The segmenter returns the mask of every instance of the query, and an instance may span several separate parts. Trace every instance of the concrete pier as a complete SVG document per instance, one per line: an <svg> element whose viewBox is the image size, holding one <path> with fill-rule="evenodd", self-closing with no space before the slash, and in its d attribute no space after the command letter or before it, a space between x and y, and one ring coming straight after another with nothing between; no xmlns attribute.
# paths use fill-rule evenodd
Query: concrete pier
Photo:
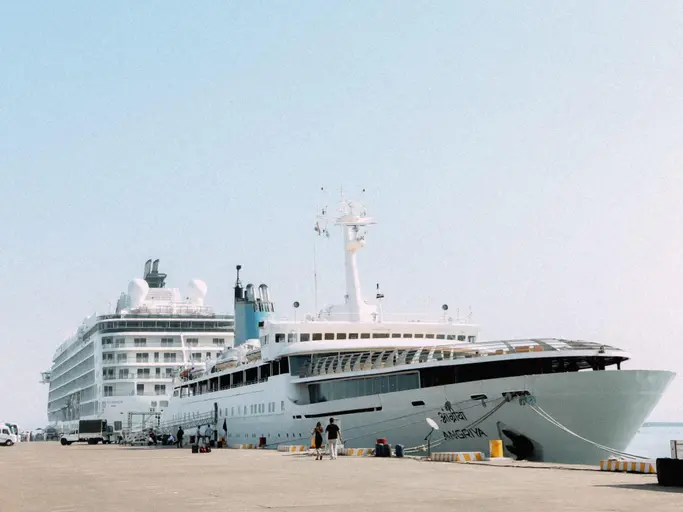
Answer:
<svg viewBox="0 0 683 512"><path fill-rule="evenodd" d="M336 460L317 461L306 455L257 450L214 450L209 454L192 454L189 449L75 445L63 447L53 442L34 442L0 449L0 512L109 512L221 510L240 511L272 510L341 512L454 511L535 512L633 510L679 511L683 498L681 490L657 486L656 476L599 472L597 468L582 468L523 463L517 464L428 462L410 458L340 457Z"/></svg>

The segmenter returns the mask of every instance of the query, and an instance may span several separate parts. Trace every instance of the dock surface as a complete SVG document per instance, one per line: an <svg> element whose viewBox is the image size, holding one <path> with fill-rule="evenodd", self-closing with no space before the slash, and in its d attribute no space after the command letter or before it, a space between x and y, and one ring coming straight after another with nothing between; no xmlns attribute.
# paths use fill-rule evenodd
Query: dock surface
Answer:
<svg viewBox="0 0 683 512"><path fill-rule="evenodd" d="M453 511L535 512L632 510L681 511L683 489L659 487L654 475L622 474L539 464L500 465L480 463L465 464L432 462L411 458L340 457L336 460L315 461L312 456L257 450L214 450L209 454L192 454L190 449L75 445L63 447L53 442L34 442L0 449L0 512L147 511L156 510L169 512L195 510L260 511L264 510L337 512Z"/></svg>

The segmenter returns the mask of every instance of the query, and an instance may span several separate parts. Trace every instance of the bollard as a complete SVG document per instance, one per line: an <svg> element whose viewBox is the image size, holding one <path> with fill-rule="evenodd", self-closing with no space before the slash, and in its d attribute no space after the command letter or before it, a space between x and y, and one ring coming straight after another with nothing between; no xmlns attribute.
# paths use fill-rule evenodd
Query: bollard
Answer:
<svg viewBox="0 0 683 512"><path fill-rule="evenodd" d="M503 447L502 440L489 440L490 456L491 459L496 458L503 458L504 454L503 453Z"/></svg>

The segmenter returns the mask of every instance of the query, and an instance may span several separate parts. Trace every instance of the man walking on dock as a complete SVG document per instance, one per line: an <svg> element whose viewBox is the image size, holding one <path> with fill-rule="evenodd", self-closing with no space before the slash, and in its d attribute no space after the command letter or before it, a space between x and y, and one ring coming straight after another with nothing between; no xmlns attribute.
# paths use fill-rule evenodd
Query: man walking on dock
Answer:
<svg viewBox="0 0 683 512"><path fill-rule="evenodd" d="M330 418L330 422L325 430L327 434L329 448L330 450L330 458L333 460L337 458L337 444L338 440L341 440L341 433L340 429L334 422L334 418Z"/></svg>
<svg viewBox="0 0 683 512"><path fill-rule="evenodd" d="M181 425L178 429L176 438L177 437L176 441L177 445L178 448L182 448L184 432Z"/></svg>

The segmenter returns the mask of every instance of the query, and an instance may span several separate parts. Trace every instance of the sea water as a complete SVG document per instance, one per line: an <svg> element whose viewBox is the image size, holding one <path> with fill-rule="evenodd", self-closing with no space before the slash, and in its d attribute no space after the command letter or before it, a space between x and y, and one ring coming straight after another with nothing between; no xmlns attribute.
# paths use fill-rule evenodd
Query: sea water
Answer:
<svg viewBox="0 0 683 512"><path fill-rule="evenodd" d="M652 458L667 457L671 457L670 444L670 440L683 440L683 423L646 423L641 427L626 451L631 454Z"/></svg>

